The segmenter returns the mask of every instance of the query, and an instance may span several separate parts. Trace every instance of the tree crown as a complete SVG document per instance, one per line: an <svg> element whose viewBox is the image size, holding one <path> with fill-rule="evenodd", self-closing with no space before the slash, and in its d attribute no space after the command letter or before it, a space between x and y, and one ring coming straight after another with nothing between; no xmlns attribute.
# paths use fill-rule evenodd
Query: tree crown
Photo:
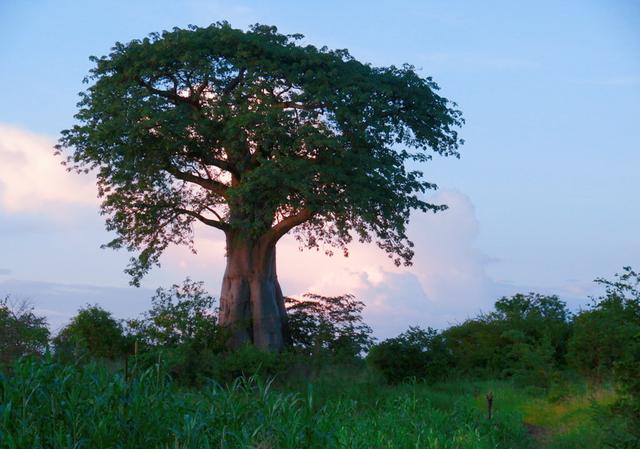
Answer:
<svg viewBox="0 0 640 449"><path fill-rule="evenodd" d="M431 78L421 78L411 65L376 67L356 61L347 51L299 45L300 35L282 35L276 28L257 24L245 32L224 22L205 27L176 28L125 44L117 42L108 56L91 58L95 65L86 81L92 84L81 95L76 125L62 133L57 151L70 150L66 162L71 171L96 171L102 212L107 216L107 228L117 232L117 237L105 246L140 251L129 269L135 284L169 244L192 244L192 225L197 220L232 235L273 243L294 227L302 247L336 247L346 251L346 245L355 237L364 242L375 240L397 263L410 263L413 252L405 231L411 210L438 211L446 207L425 202L421 194L437 186L424 180L422 172L409 167L411 161L423 162L430 159L430 152L457 157L461 142L456 129L464 122L455 104L437 94L438 87Z"/></svg>

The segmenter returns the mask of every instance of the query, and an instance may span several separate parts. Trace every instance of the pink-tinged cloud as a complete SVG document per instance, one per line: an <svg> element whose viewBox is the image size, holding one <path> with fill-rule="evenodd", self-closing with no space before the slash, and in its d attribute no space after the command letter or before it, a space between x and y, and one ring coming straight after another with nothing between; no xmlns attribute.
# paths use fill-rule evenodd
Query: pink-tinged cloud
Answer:
<svg viewBox="0 0 640 449"><path fill-rule="evenodd" d="M61 216L64 212L59 208L74 205L98 205L95 177L88 175L81 176L74 173L68 173L61 164L61 157L54 155L55 140L49 137L34 133L6 124L0 123L0 209L11 213L32 212L54 216Z"/></svg>
<svg viewBox="0 0 640 449"><path fill-rule="evenodd" d="M489 309L498 295L500 288L487 274L486 267L489 258L474 246L479 229L473 205L467 195L454 191L445 191L432 196L431 202L449 204L449 210L435 214L413 213L409 234L416 247L413 267L395 267L382 251L374 245L353 245L348 258L337 256L326 258L320 253L311 254L294 251L294 242L283 242L279 252L279 267L283 284L294 288L293 294L311 291L321 294L353 293L367 304L366 317L378 335L385 336L397 334L412 324L441 327L474 315L479 311Z"/></svg>

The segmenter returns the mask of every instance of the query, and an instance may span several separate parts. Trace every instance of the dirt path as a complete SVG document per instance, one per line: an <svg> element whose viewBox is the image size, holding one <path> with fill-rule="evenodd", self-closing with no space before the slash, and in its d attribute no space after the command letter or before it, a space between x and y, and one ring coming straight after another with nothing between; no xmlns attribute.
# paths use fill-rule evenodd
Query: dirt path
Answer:
<svg viewBox="0 0 640 449"><path fill-rule="evenodd" d="M524 423L525 427L527 431L532 438L536 443L536 447L539 449L546 449L551 439L552 432L547 428L545 427L527 423Z"/></svg>

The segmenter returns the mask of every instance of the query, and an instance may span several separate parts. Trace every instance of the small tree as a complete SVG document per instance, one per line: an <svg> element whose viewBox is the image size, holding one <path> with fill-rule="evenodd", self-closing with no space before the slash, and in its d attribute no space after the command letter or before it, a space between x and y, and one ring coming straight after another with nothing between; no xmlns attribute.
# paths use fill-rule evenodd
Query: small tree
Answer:
<svg viewBox="0 0 640 449"><path fill-rule="evenodd" d="M308 293L303 295L303 299L286 298L286 302L289 319L290 333L293 347L315 356L324 352L339 355L354 357L367 350L373 342L371 328L362 321L362 312L365 305L351 294L329 297Z"/></svg>
<svg viewBox="0 0 640 449"><path fill-rule="evenodd" d="M497 322L502 321L509 330L517 330L524 333L534 346L541 345L544 340L551 345L553 358L556 365L564 364L567 350L567 343L571 330L571 315L567 308L566 303L556 295L545 295L531 292L527 294L516 294L510 297L504 297L495 302L496 311L488 315L489 321Z"/></svg>
<svg viewBox="0 0 640 449"><path fill-rule="evenodd" d="M8 295L0 299L0 365L6 365L18 357L28 355L41 355L48 349L49 331L45 317L37 317L33 312L33 307L26 301L13 301Z"/></svg>
<svg viewBox="0 0 640 449"><path fill-rule="evenodd" d="M173 376L180 381L190 385L199 385L209 377L213 377L220 368L216 355L224 349L224 333L217 324L214 308L215 302L213 297L207 293L203 282L196 282L188 278L180 285L175 284L168 288L158 288L151 300L152 308L139 319L128 321L128 337L138 342L141 355L136 361L142 366L162 359Z"/></svg>
<svg viewBox="0 0 640 449"><path fill-rule="evenodd" d="M151 300L153 308L140 319L128 321L129 331L137 338L150 347L175 347L186 344L193 344L205 347L214 343L218 330L214 309L215 299L206 292L203 282L197 282L187 278L182 285L174 284L170 289L158 288Z"/></svg>
<svg viewBox="0 0 640 449"><path fill-rule="evenodd" d="M225 233L227 262L220 297L220 324L232 328L230 344L235 348L248 341L264 349L280 351L287 341L286 308L276 273L276 243L291 230L304 248L334 247L346 253L352 238L376 243L398 264L411 264L413 252L405 231L412 210L440 212L445 206L428 203L422 195L437 186L424 179L418 164L430 160L431 153L457 157L461 142L456 131L463 121L456 105L436 93L439 88L431 78L420 77L412 65L376 67L356 61L347 51L298 45L302 35L280 35L275 27L255 25L247 33L220 22L205 28L178 29L122 44L117 42L109 55L91 60L96 64L87 80L93 84L81 96L76 127L63 131L57 151L68 151L67 167L82 173L96 169L102 213L107 216L107 228L118 236L105 246L139 252L127 270L136 286L170 244L193 245L194 221L217 229Z"/></svg>
<svg viewBox="0 0 640 449"><path fill-rule="evenodd" d="M53 340L55 351L59 357L76 359L86 356L94 358L114 359L126 354L126 341L121 322L113 318L112 314L97 305L89 305L78 310L77 315L73 317L70 323L63 328Z"/></svg>

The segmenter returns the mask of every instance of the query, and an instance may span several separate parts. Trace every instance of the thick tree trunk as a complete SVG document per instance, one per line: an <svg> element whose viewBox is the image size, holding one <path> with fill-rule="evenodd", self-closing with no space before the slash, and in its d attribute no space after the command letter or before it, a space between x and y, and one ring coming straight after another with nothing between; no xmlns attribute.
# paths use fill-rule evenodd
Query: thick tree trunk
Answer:
<svg viewBox="0 0 640 449"><path fill-rule="evenodd" d="M282 351L289 340L284 300L276 272L276 258L275 244L269 244L243 239L229 235L227 239L227 263L220 296L220 325L226 327L230 333L229 346L233 349L250 342L261 349L271 351Z"/></svg>

